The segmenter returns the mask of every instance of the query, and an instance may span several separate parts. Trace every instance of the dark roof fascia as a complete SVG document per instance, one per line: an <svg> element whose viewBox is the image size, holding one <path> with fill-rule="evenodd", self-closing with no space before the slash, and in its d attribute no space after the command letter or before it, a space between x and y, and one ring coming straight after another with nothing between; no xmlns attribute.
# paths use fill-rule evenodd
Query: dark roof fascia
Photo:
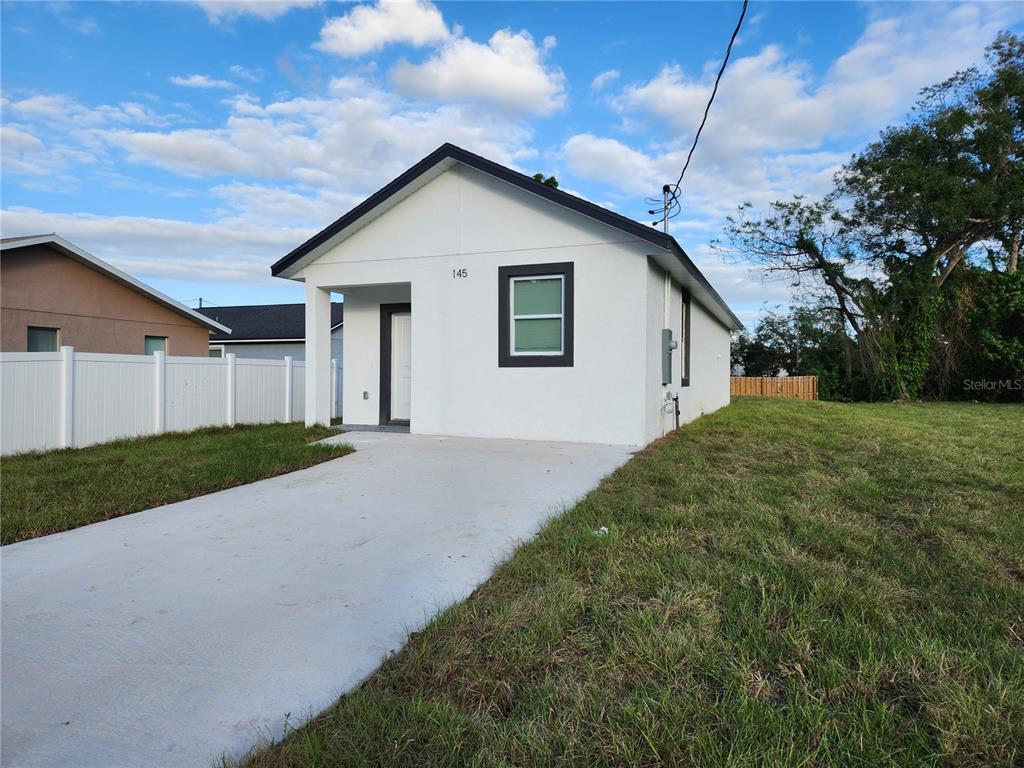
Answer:
<svg viewBox="0 0 1024 768"><path fill-rule="evenodd" d="M211 343L220 344L240 344L263 343L305 343L306 339L303 337L283 337L279 338L271 337L264 338L242 339L211 339ZM330 329L332 333L338 329L343 327L344 322L333 325Z"/></svg>
<svg viewBox="0 0 1024 768"><path fill-rule="evenodd" d="M733 312L706 278L695 265L685 251L671 235L671 250L687 271L710 295L726 313L735 326L732 330L743 330L743 324Z"/></svg>
<svg viewBox="0 0 1024 768"><path fill-rule="evenodd" d="M669 236L652 228L563 191L540 183L530 177L451 144L444 144L337 220L289 253L271 267L272 274L276 276L317 247L321 245L400 191L439 163L450 158L578 212L664 248L669 248Z"/></svg>
<svg viewBox="0 0 1024 768"><path fill-rule="evenodd" d="M710 294L741 329L742 324L704 277L672 236L559 189L542 184L531 177L447 142L337 220L283 257L271 267L272 276L278 276L285 270L383 203L440 163L450 158L569 209L672 252L689 272Z"/></svg>

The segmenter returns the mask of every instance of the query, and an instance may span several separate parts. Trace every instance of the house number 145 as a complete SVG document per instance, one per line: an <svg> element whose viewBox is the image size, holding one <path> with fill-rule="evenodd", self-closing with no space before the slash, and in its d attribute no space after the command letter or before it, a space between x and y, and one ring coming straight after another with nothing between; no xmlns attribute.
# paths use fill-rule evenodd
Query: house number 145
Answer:
<svg viewBox="0 0 1024 768"><path fill-rule="evenodd" d="M453 279L458 278L468 278L468 269L464 268L459 269L452 269L452 275Z"/></svg>

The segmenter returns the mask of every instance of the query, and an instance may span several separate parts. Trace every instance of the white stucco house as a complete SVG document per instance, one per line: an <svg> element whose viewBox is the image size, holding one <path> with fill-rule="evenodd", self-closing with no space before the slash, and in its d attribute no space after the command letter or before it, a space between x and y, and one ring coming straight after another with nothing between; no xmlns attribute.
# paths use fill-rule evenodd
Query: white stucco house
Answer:
<svg viewBox="0 0 1024 768"><path fill-rule="evenodd" d="M741 328L740 322L673 237L447 143L273 265L272 274L306 283L306 422L329 423L330 395L331 292L344 294L345 318L343 413L345 424L408 424L413 433L643 445L675 427L674 397L683 423L729 403L730 331Z"/></svg>

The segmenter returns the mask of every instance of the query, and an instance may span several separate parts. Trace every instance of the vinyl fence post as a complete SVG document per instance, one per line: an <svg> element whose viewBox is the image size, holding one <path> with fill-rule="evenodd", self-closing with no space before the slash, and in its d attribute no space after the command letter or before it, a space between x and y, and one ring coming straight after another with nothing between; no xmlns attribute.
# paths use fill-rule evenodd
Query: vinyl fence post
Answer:
<svg viewBox="0 0 1024 768"><path fill-rule="evenodd" d="M338 417L338 396L337 398L339 379L339 360L335 358L331 360L331 419Z"/></svg>
<svg viewBox="0 0 1024 768"><path fill-rule="evenodd" d="M228 426L235 426L236 420L236 355L229 352L226 356L227 373L226 377L227 395L227 409L226 418Z"/></svg>
<svg viewBox="0 0 1024 768"><path fill-rule="evenodd" d="M154 371L154 434L162 434L166 429L166 367L165 352L157 351L153 353Z"/></svg>
<svg viewBox="0 0 1024 768"><path fill-rule="evenodd" d="M74 348L70 346L62 346L60 349L61 357L61 430L60 435L62 448L74 448Z"/></svg>
<svg viewBox="0 0 1024 768"><path fill-rule="evenodd" d="M286 379L285 386L285 423L291 423L293 419L292 404L293 380L293 356L285 356L285 375Z"/></svg>

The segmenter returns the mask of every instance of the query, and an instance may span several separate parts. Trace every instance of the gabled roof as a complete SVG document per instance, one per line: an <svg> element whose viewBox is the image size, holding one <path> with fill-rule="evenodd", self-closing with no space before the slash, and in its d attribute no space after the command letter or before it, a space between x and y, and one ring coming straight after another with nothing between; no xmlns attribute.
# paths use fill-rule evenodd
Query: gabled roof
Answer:
<svg viewBox="0 0 1024 768"><path fill-rule="evenodd" d="M40 245L45 245L67 257L80 262L104 274L108 277L168 308L185 316L211 330L223 334L231 334L231 328L214 321L138 280L55 234L49 234L14 237L0 240L0 252Z"/></svg>
<svg viewBox="0 0 1024 768"><path fill-rule="evenodd" d="M451 144L446 143L274 264L270 269L274 276L289 277L325 250L331 240L349 228L356 229L458 162L645 241L671 255L681 271L684 284L728 327L734 330L742 329L742 324L672 236L571 194L543 184L526 175Z"/></svg>
<svg viewBox="0 0 1024 768"><path fill-rule="evenodd" d="M218 322L226 324L232 329L230 336L223 334L215 334L211 336L211 342L275 341L305 341L305 304L280 304L278 305L251 305L212 307L204 307L197 311ZM331 327L333 331L343 323L343 302L331 302Z"/></svg>

